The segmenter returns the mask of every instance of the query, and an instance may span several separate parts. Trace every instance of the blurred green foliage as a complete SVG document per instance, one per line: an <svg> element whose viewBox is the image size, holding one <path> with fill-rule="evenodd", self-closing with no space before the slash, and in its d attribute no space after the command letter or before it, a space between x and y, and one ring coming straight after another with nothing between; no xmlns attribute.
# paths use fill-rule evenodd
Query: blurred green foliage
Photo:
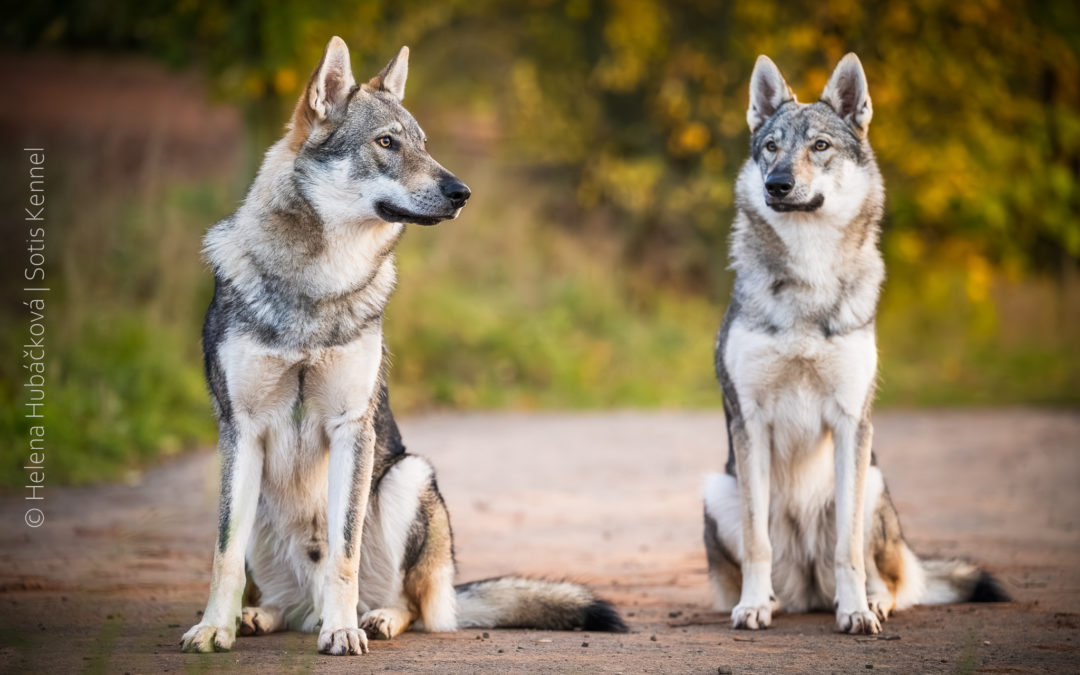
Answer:
<svg viewBox="0 0 1080 675"><path fill-rule="evenodd" d="M709 0L533 0L503 3L496 0L273 2L269 0L115 0L111 2L45 2L21 4L3 26L5 43L27 48L53 46L146 52L171 64L207 68L221 93L240 101L295 100L330 33L344 36L357 61L371 71L402 42L415 45L428 73L424 86L453 101L492 108L507 133L506 153L526 164L564 168L573 179L577 203L584 208L605 207L619 215L618 233L629 255L674 278L714 280L731 210L730 181L746 152L745 95L749 70L758 52L773 56L802 100L816 99L836 61L847 51L857 51L868 71L875 110L872 138L889 183L891 231L914 233L927 248L957 236L972 244L974 252L1013 272L1055 269L1080 257L1080 4L1008 0L865 3L856 0L721 2Z"/></svg>
<svg viewBox="0 0 1080 675"><path fill-rule="evenodd" d="M733 2L636 0L496 0L272 2L268 0L25 2L10 11L0 29L6 45L25 50L99 51L153 57L174 67L205 71L216 94L247 111L250 167L234 185L195 181L126 190L71 189L62 193L65 255L51 257L61 310L51 316L53 477L79 482L114 475L160 454L214 437L200 371L198 327L210 284L198 260L198 241L205 227L232 210L264 148L273 141L331 34L347 39L358 77L375 72L401 43L414 47L407 102L428 129L435 156L468 180L477 195L460 221L407 235L400 251L401 283L387 316L395 405L401 409L497 407L718 406L710 350L731 280L725 264L734 177L747 152L746 89L755 56L769 53L803 101L816 99L839 57L857 51L868 73L875 112L870 134L889 188L883 247L890 271L881 312L882 404L1080 403L1080 372L1077 265L1080 244L1080 4L1014 1L861 3L854 0ZM14 373L0 365L3 437L21 437ZM4 443L0 481L17 481L23 448ZM93 194L93 209L75 208Z"/></svg>

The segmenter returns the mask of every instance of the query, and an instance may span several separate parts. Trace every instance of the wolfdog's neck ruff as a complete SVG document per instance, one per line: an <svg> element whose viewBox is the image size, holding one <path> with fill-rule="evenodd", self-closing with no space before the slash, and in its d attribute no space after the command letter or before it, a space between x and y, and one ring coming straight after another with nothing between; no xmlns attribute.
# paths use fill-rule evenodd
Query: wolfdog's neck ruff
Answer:
<svg viewBox="0 0 1080 675"><path fill-rule="evenodd" d="M222 304L230 308L240 326L267 346L295 349L338 346L349 342L380 320L397 278L392 254L405 226L375 219L355 220L326 218L300 189L300 179L290 170L296 159L283 140L268 152L263 167L240 211L216 225L206 236L205 252L218 278Z"/></svg>

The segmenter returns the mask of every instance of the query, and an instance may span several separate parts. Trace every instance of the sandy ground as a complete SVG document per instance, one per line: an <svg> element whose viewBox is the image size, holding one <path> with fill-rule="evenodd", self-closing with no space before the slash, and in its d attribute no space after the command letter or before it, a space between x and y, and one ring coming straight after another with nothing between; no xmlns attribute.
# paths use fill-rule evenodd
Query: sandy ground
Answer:
<svg viewBox="0 0 1080 675"><path fill-rule="evenodd" d="M176 644L205 604L214 531L216 495L215 459L210 451L188 455L146 472L137 484L47 489L44 525L34 530L22 524L26 505L19 494L0 499L0 671L143 673L232 669L248 671L366 671L793 672L1013 672L1080 672L1080 413L1009 409L959 412L889 412L876 415L876 448L911 544L923 554L970 557L1000 576L1015 603L918 608L898 614L886 626L884 639L836 634L831 615L779 615L767 632L736 632L711 608L701 538L700 485L705 474L723 466L725 440L722 416L711 413L485 414L412 418L402 424L409 448L434 460L453 517L460 581L511 572L574 578L588 583L617 604L632 628L627 635L498 630L429 635L409 633L394 641L374 643L370 655L349 658L319 656L312 635L293 633L239 639L233 653L182 655Z"/></svg>

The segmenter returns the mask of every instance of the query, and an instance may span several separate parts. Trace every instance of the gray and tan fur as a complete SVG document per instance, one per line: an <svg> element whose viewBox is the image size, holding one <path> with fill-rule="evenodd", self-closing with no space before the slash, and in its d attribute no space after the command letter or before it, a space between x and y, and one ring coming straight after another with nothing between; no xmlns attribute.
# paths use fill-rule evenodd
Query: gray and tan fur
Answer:
<svg viewBox="0 0 1080 675"><path fill-rule="evenodd" d="M849 53L836 67L819 101L800 105L772 60L760 56L751 77L748 116L751 156L738 174L731 258L736 283L716 344L716 370L721 385L731 450L726 473L710 476L705 487L705 542L716 609L730 612L735 628L767 628L777 608L792 612L834 608L840 631L877 634L892 610L922 603L1004 599L991 577L960 561L920 561L906 544L881 473L873 459L871 412L877 369L875 317L885 267L877 246L885 191L867 135L872 109L865 75L857 56Z"/></svg>
<svg viewBox="0 0 1080 675"><path fill-rule="evenodd" d="M453 532L429 462L406 452L389 406L381 316L395 283L394 248L407 222L430 225L457 216L470 195L468 188L427 154L424 132L401 104L407 75L407 47L367 84L355 83L344 41L333 37L296 108L285 137L271 147L241 208L208 232L204 248L215 275L215 290L203 330L206 374L219 423L219 450L222 460L220 519L208 604L200 622L182 636L184 651L230 650L236 636L290 629L318 632L318 650L334 655L367 652L367 636L390 638L411 627L447 632L461 626L514 626L557 629L624 630L624 625L611 606L576 584L509 578L476 582L454 588Z"/></svg>

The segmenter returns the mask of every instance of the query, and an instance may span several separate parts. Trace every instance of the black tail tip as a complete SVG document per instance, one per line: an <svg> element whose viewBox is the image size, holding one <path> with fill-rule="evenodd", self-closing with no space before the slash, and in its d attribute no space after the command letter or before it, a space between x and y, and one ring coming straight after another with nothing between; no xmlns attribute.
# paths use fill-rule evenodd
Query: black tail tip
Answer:
<svg viewBox="0 0 1080 675"><path fill-rule="evenodd" d="M1005 591L998 580L989 573L982 571L976 583L972 593L971 602L1005 602L1012 601L1010 597Z"/></svg>
<svg viewBox="0 0 1080 675"><path fill-rule="evenodd" d="M610 602L603 600L594 600L585 610L583 630L588 631L625 633L629 631L628 627Z"/></svg>

